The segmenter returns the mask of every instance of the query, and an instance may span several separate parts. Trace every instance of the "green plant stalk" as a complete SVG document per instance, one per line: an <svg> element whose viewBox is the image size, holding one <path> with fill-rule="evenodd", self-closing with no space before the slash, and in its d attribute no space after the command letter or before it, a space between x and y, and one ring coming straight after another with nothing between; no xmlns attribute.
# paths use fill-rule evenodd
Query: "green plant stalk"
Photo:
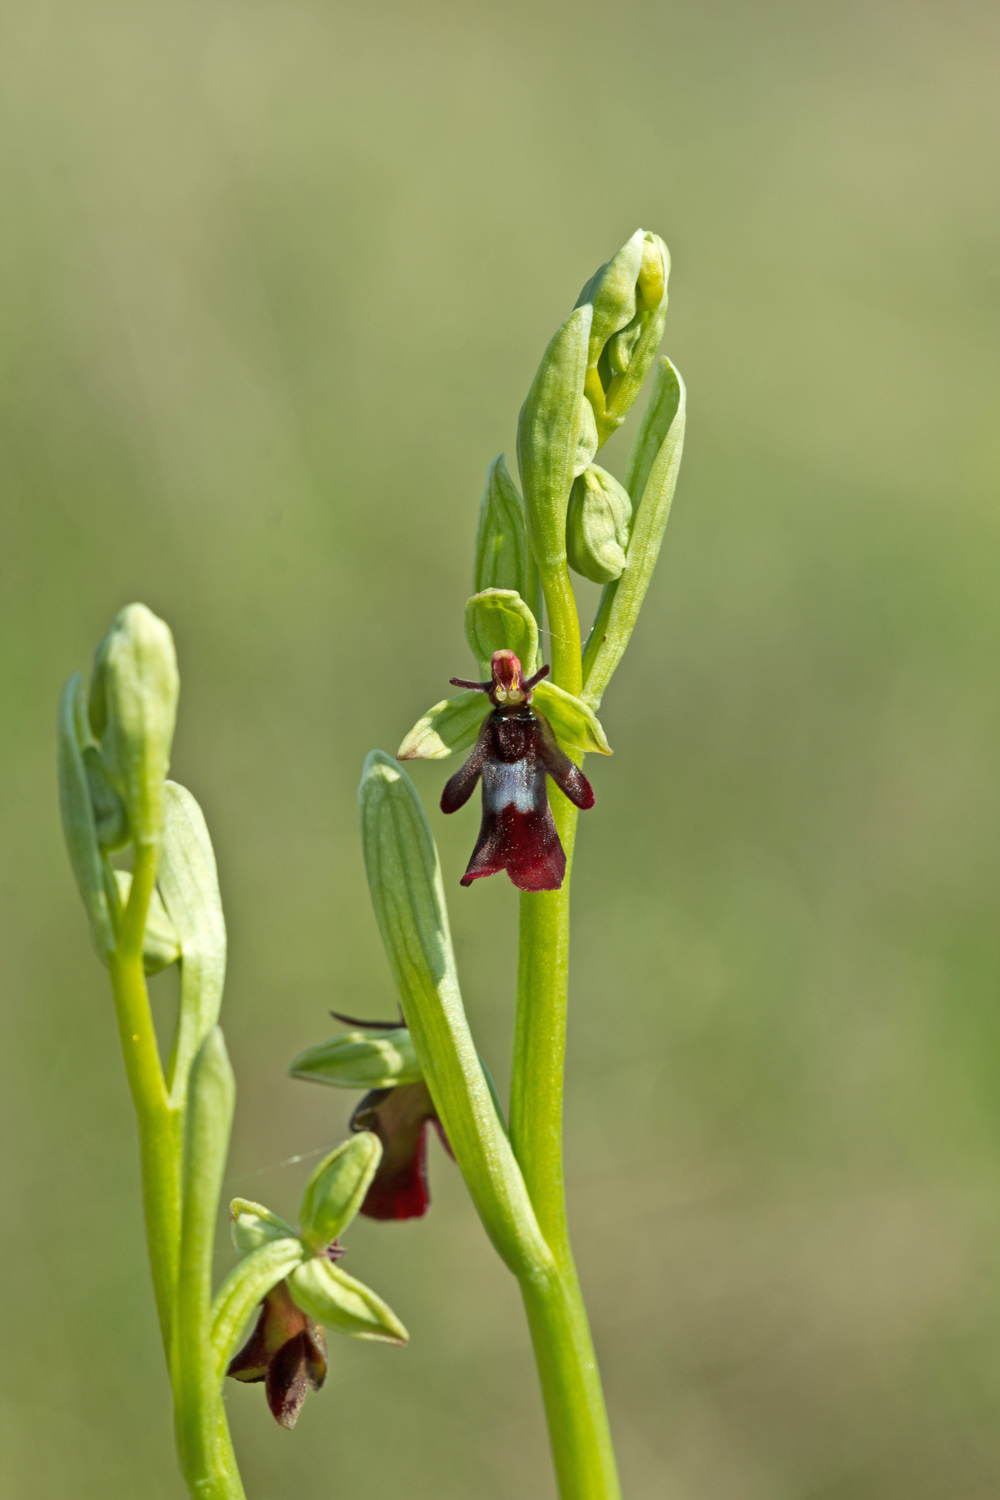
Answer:
<svg viewBox="0 0 1000 1500"><path fill-rule="evenodd" d="M143 1205L149 1259L162 1340L173 1389L177 1432L191 1427L193 1414L185 1408L177 1383L175 1345L182 1216L182 1169L184 1105L172 1102L166 1088L150 1006L143 963L143 938L150 899L156 882L158 852L154 845L135 845L131 888L109 967L125 1069L138 1124ZM197 1489L188 1481L196 1500L243 1500L243 1493L220 1399L213 1419L218 1431L212 1457L212 1471Z"/></svg>
<svg viewBox="0 0 1000 1500"><path fill-rule="evenodd" d="M617 1500L620 1490L600 1377L568 1234L562 1160L563 1086L567 1012L570 878L578 812L560 792L552 791L553 816L567 857L566 875L559 891L520 895L518 989L513 1058L510 1126L512 1142L541 1231L555 1259L557 1276L543 1283L521 1282L546 1410L554 1461L563 1500Z"/></svg>
<svg viewBox="0 0 1000 1500"><path fill-rule="evenodd" d="M143 1202L148 1251L163 1344L169 1367L171 1360L174 1304L177 1284L181 1213L181 1162L183 1110L171 1104L164 1081L145 980L142 949L147 911L156 879L157 851L154 846L136 845L130 894L109 966L125 1068L138 1123Z"/></svg>

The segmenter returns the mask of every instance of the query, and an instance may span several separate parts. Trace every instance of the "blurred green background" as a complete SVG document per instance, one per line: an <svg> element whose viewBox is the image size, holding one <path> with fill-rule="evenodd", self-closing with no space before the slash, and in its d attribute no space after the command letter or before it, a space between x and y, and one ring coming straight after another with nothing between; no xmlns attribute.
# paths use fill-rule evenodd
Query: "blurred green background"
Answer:
<svg viewBox="0 0 1000 1500"><path fill-rule="evenodd" d="M232 943L224 1022L240 1086L228 1189L292 1212L308 1163L281 1164L341 1138L353 1097L286 1080L286 1061L330 1032L329 1007L382 1016L394 1003L361 876L353 794L365 750L388 748L470 663L461 633L476 509L487 462L505 447L542 348L590 272L640 224L664 234L675 256L666 345L690 384L689 444L665 552L632 648L603 706L615 760L590 766L599 799L579 842L568 1105L571 1213L630 1500L994 1500L1000 1490L1000 1058L997 740L998 359L997 12L983 3L544 3L221 0L23 0L5 11L0 42L0 466L2 481L3 1000L0 1038L4 1284L0 1492L13 1500L180 1500L139 1219L133 1130L104 975L92 954L56 821L53 732L57 693L125 601L143 599L174 627L184 683L173 773L202 800L216 842ZM290 1437L271 1422L258 1388L232 1388L229 1406L252 1500L346 1496L552 1500L546 1441L515 1288L488 1248L453 1167L433 1148L433 1211L423 1222L352 1229L349 1266L387 1296L414 1334L406 1352L336 1340L329 1382ZM473 1026L498 1081L507 1080L516 898L505 881L459 890L477 813L435 825ZM415 778L432 806L444 768L420 765ZM604 450L621 473L627 436Z"/></svg>

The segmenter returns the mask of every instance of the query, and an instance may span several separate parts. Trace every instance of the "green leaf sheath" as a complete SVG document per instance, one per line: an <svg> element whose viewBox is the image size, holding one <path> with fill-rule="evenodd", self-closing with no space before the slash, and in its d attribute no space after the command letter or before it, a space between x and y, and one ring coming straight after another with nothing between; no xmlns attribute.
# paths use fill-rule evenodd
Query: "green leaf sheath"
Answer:
<svg viewBox="0 0 1000 1500"><path fill-rule="evenodd" d="M221 1032L217 1026L205 1037L191 1069L185 1124L181 1239L173 1362L177 1439L182 1469L192 1493L202 1500L235 1500L243 1495L228 1436L212 1341L212 1266L217 1216L235 1099L235 1083Z"/></svg>
<svg viewBox="0 0 1000 1500"><path fill-rule="evenodd" d="M358 794L363 851L374 910L418 1059L448 1139L491 1240L509 1267L519 1275L550 1260L472 1040L459 988L436 849L416 789L399 764L377 749L367 757Z"/></svg>

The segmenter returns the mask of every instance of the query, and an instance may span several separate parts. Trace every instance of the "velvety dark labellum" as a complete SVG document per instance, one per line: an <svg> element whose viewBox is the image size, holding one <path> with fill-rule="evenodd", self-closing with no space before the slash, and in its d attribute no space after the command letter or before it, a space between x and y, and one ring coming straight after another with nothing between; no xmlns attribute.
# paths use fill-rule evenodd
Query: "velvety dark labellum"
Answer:
<svg viewBox="0 0 1000 1500"><path fill-rule="evenodd" d="M522 682L520 663L511 651L494 653L492 683L475 685L488 692L495 707L485 720L472 754L446 784L440 801L443 813L453 813L467 802L478 782L482 781L482 821L478 840L461 885L506 870L515 887L527 891L558 890L565 875L566 859L549 806L546 779L549 775L576 806L584 810L594 805L594 794L581 769L562 751L547 719L530 707L531 688L542 674Z"/></svg>
<svg viewBox="0 0 1000 1500"><path fill-rule="evenodd" d="M230 1362L226 1374L246 1383L264 1382L269 1407L277 1422L288 1430L294 1427L308 1390L318 1390L324 1382L327 1371L325 1330L294 1303L285 1283L281 1282L265 1297L260 1315L249 1340Z"/></svg>
<svg viewBox="0 0 1000 1500"><path fill-rule="evenodd" d="M383 1147L383 1156L367 1193L360 1212L378 1220L398 1220L423 1216L430 1202L427 1174L427 1126L435 1126L445 1147L449 1149L425 1081L414 1083L373 1090L360 1101L351 1118L352 1131L369 1130L378 1135Z"/></svg>

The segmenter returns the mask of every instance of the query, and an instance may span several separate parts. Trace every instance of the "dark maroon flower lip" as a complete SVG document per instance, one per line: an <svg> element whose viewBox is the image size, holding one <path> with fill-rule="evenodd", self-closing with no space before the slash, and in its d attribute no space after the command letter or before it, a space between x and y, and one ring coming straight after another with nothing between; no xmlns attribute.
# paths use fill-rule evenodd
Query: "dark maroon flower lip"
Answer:
<svg viewBox="0 0 1000 1500"><path fill-rule="evenodd" d="M248 1341L230 1362L226 1374L245 1383L264 1382L268 1405L276 1421L289 1431L295 1426L307 1392L322 1388L327 1372L327 1346L325 1329L295 1305L285 1282L281 1282L266 1295L256 1324ZM327 1253L335 1250L344 1253L335 1243Z"/></svg>
<svg viewBox="0 0 1000 1500"><path fill-rule="evenodd" d="M440 806L447 815L466 804L477 783L482 783L482 820L478 839L461 884L466 887L476 880L505 870L515 886L524 891L559 890L565 876L566 860L548 801L547 777L551 777L571 802L583 810L594 806L594 793L582 771L561 749L546 717L530 706L531 688L546 671L522 682L518 658L511 652L496 652L493 658L493 676L490 684L455 683L488 692L494 708L485 720L471 755L445 785Z"/></svg>
<svg viewBox="0 0 1000 1500"><path fill-rule="evenodd" d="M373 1090L362 1098L351 1117L352 1131L369 1130L377 1135L383 1145L383 1155L360 1210L364 1215L379 1220L400 1220L424 1216L430 1203L427 1169L427 1127L433 1124L446 1148L450 1151L426 1084L421 1078L418 1082Z"/></svg>

